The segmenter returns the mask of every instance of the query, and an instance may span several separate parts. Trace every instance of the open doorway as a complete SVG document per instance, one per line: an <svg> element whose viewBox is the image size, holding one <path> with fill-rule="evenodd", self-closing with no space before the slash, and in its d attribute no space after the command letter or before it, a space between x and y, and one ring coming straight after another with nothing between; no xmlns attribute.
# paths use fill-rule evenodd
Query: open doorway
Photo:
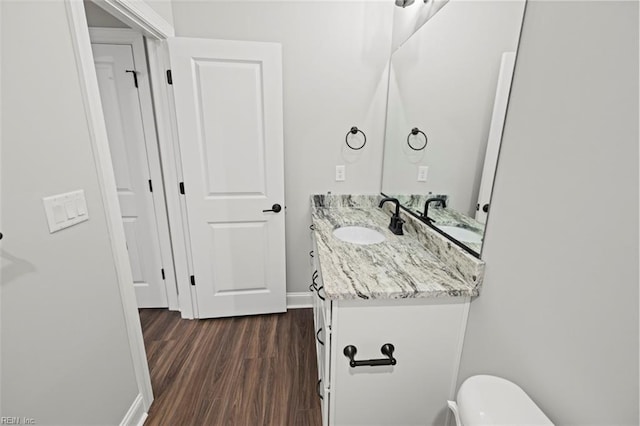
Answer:
<svg viewBox="0 0 640 426"><path fill-rule="evenodd" d="M149 69L142 35L89 1L85 1L85 9L104 116L124 229L138 308L169 308L169 297L173 305L177 305L177 293L172 251L166 209L164 188L149 79Z"/></svg>
<svg viewBox="0 0 640 426"><path fill-rule="evenodd" d="M173 108L179 109L173 102L173 90L170 81L165 80L165 73L168 68L169 58L164 40L173 35L173 29L169 26L164 26L161 20L159 26L153 26L155 14L149 13L147 17L141 11L144 7L145 3L135 3L135 9L133 3L122 0L115 0L111 2L98 3L111 14L119 18L133 30L147 38L146 43L149 66L149 73L152 77L148 80L153 96L153 111L157 117L156 123L157 129L151 130L148 134L152 134L156 130L161 154L160 159L165 179L168 183L165 187L167 203L166 207L171 226L171 235L174 245L174 262L178 284L180 289L178 296L179 302L180 314L163 310L157 312L169 314L175 322L177 328L184 327L204 327L206 341L212 343L214 347L219 349L219 345L210 340L212 335L206 331L219 326L209 321L185 322L179 318L202 318L198 311L197 298L197 289L194 283L193 276L187 272L194 267L187 262L191 262L192 256L186 253L190 248L188 227L185 226L186 214L184 210L189 194L193 195L204 192L197 190L195 184L200 179L192 176L191 185L187 187L186 195L183 190L176 194L179 187L178 182L182 183L181 152L184 146L178 147ZM139 387L144 398L141 410L148 412L154 397L151 391L151 385L149 363L146 358L145 348L146 332L143 340L141 324L135 292L131 282L135 280L135 270L127 245L132 245L128 242L123 216L129 216L119 208L123 202L119 199L123 194L119 194L118 188L127 186L119 184L115 167L118 167L112 159L115 155L114 147L110 146L108 124L104 123L107 115L111 114L123 121L120 106L116 107L107 106L102 102L100 93L101 85L103 90L117 91L117 85L109 80L110 75L108 69L111 65L108 60L101 63L105 68L103 76L97 75L94 53L91 48L92 42L83 3L70 1L67 2L73 28L72 34L75 39L76 57L83 86L87 116L89 120L92 133L91 143L93 148L102 192L102 196L112 239L112 250L116 260L116 266L123 303ZM277 353L273 351L244 352L238 357L233 357L238 364L248 365L254 363L257 356L269 363L280 363L280 367L273 367L273 371L279 372L286 367L291 375L291 380L306 380L312 383L316 375L314 369L313 357L314 334L308 330L314 330L308 323L312 318L311 313L307 312L300 317L301 324L294 320L297 325L288 324L282 314L276 314L272 319L260 317L256 315L247 319L237 319L220 320L220 324L239 322L241 332L254 344L263 340L256 338L263 335L268 328L266 335L279 338L292 335L287 330L293 327L296 330L304 330L304 333L294 333L294 335L303 337L304 345L295 343L293 347L307 347L306 355L300 357L300 363L291 363L288 357L291 352L286 349L292 346L286 344L268 345L272 347L284 348ZM165 352L179 357L180 361L171 362L171 365L184 365L187 371L176 371L176 376L180 377L193 373L195 364L183 364L184 359L196 359L195 355L185 353L186 346L174 341L174 347L167 347L166 340L170 340L165 333L158 341L147 348L150 359L159 357L157 347L163 347ZM269 209L276 202L282 202L282 193L278 199L267 199L251 209L251 214L259 216L254 222L260 222L260 226L264 227L270 221L277 219L284 224L284 214L277 215L275 208ZM279 47L258 43L263 50L268 50L279 54L268 56L273 66L271 75L276 81L268 86L270 94L281 96L280 84L281 74ZM131 62L124 66L124 74L121 85L134 86L137 78L139 86L141 82L140 68L134 56L132 66ZM220 383L213 381L218 379L216 375L211 376L207 372L216 365L210 356L210 352L205 345L204 356L208 363L196 363L205 370L202 375L196 375L195 378L206 379L212 385L212 389L220 389ZM278 108L278 114L269 114L268 117L275 118L272 123L276 131L269 133L276 136L281 135L281 99L273 99L279 102L270 102ZM314 387L300 384L286 387L287 393L282 395L288 402L290 393L300 394L303 389L313 396ZM241 43L244 47L251 42L209 41L200 40L192 44L203 44L209 48L213 42L215 48L226 47L230 43L235 43L233 47L238 47ZM296 411L318 410L312 404L317 404L316 397L305 397L303 402ZM145 142L144 149L136 153L143 164L146 157L147 167L152 170L149 152L149 144ZM147 330L153 328L153 323L162 325L161 330L174 329L162 319L155 321L143 318L142 321L148 325ZM153 193L149 188L148 192L144 185L138 185L138 189L129 192L138 192L142 195L155 194L157 185L153 181ZM101 53L101 57L110 58L118 55L117 50L128 51L124 49L112 49ZM282 300L285 301L284 278L279 280L270 280L282 286ZM178 393L183 393L183 389L190 387L181 381L177 381ZM198 287L206 292L207 280L198 281ZM130 147L121 142L120 151L125 153ZM283 155L277 144L268 148L278 151L278 156ZM256 364L256 379L259 379L262 369ZM255 399L248 393L245 398L248 404ZM194 168L194 161L187 161L188 166L184 170ZM254 85L244 85L258 91L263 87ZM211 269L211 259L209 257L205 267ZM195 343L203 339L188 339L188 343ZM229 353L220 353L224 360L229 358ZM280 162L267 161L266 165L272 166ZM236 58L235 62L245 64L243 58ZM261 382L261 387L270 385L270 381ZM175 163L172 167L165 167L167 161ZM237 112L241 113L249 109L239 107ZM253 322L267 320L264 326ZM269 157L264 155L253 158L261 160ZM101 30L112 34L120 30ZM247 79L253 74L244 72L243 76ZM250 343L242 343L238 348L245 348ZM273 197L279 195L272 191L261 191L268 192ZM265 406L274 406L269 401L265 399ZM105 44L114 44L113 40L104 40ZM248 46L252 48L249 53L256 51L257 46ZM236 162L240 161L240 156L232 157ZM231 330L229 336L236 336L236 332ZM292 405L283 401L279 406ZM176 86L179 79L174 77L173 81ZM250 167L251 163L243 164L244 168ZM251 139L265 141L264 137ZM139 180L145 181L143 172ZM255 149L260 150L262 145L256 145ZM245 179L241 181L248 184L253 184ZM254 287L242 290L255 291ZM235 379L244 377L232 374ZM192 140L181 136L180 140ZM262 129L266 126L260 125L255 127ZM139 167L134 171L139 172L143 167ZM225 75L236 75L232 71ZM210 73L212 78L219 74ZM255 108L249 111L263 111ZM258 62L262 64L263 59L259 58ZM301 370L308 374L300 375ZM256 66L255 70L265 68ZM113 111L104 111L111 107ZM156 227L159 222L156 215ZM115 28L122 28L118 23ZM176 64L172 57L171 64ZM264 177L261 172L257 177ZM251 100L260 99L253 96ZM135 50L134 46L127 50ZM122 155L129 161L128 156ZM219 231L221 226L214 229ZM141 101L136 94L137 101ZM233 295L233 291L226 292ZM178 351L176 345L182 349ZM280 170L277 175L282 175ZM206 257L206 252L201 252ZM264 81L254 79L252 81ZM263 123L258 120L257 124ZM125 170L131 174L129 169ZM273 179L277 181L283 179ZM184 254L180 250L185 250ZM169 299L169 308L171 303Z"/></svg>

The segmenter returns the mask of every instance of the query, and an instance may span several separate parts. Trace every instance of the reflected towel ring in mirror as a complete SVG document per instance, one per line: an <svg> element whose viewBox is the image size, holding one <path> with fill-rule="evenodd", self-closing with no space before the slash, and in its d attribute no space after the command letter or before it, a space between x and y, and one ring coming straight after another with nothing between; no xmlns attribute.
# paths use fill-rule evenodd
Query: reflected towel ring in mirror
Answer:
<svg viewBox="0 0 640 426"><path fill-rule="evenodd" d="M410 133L407 137L407 143L408 145L412 150L419 151L423 150L427 145L428 139L425 133L416 127L412 129ZM424 143L421 147L415 148L411 143L410 138L413 134L414 137L420 133L424 136Z"/></svg>
<svg viewBox="0 0 640 426"><path fill-rule="evenodd" d="M345 141L348 147L354 150L359 150L363 148L366 144L366 136L363 131L359 129L355 126L354 125L346 135L345 137ZM349 134L356 135L358 132L362 134L364 138L364 140L361 146L357 147L352 146L349 142Z"/></svg>

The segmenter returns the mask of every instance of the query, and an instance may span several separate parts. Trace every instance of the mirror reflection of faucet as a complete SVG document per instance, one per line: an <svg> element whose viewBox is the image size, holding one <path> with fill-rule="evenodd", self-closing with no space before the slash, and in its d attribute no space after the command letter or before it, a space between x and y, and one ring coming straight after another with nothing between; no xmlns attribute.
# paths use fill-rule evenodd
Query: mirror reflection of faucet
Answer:
<svg viewBox="0 0 640 426"><path fill-rule="evenodd" d="M402 227L404 220L400 216L400 202L395 198L391 198L387 197L382 199L379 204L379 208L382 208L386 202L391 202L395 204L395 211L391 218L389 226L390 231L397 235L403 235L403 231Z"/></svg>
<svg viewBox="0 0 640 426"><path fill-rule="evenodd" d="M428 217L428 209L431 203L432 204L438 203L439 204L441 208L446 208L446 201L447 201L445 197L433 197L429 198L425 201L424 210L421 216L427 223L431 223L434 221Z"/></svg>

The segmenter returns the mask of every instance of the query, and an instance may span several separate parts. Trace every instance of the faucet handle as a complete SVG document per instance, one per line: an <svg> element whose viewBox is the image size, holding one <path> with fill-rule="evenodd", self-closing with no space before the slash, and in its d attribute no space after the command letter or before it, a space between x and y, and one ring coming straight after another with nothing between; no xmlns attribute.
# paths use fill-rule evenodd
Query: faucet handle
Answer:
<svg viewBox="0 0 640 426"><path fill-rule="evenodd" d="M393 215L390 220L389 229L396 235L404 235L403 231L402 226L405 222L399 215Z"/></svg>

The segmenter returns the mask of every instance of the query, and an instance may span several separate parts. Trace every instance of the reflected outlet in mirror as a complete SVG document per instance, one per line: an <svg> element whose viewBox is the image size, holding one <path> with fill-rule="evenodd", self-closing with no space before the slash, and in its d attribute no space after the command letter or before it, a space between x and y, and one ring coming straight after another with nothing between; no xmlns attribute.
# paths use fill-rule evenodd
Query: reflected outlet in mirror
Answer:
<svg viewBox="0 0 640 426"><path fill-rule="evenodd" d="M382 186L380 191L388 196L400 199L421 199L423 205L417 206L403 203L404 208L419 217L424 211L424 199L432 194L445 194L448 199L446 208L468 228L478 229L482 236L487 213L477 207L489 204L511 81L526 0L500 1L465 1L451 0L394 52L391 58ZM467 248L480 257L481 243L470 243ZM459 223L445 223L456 227Z"/></svg>

